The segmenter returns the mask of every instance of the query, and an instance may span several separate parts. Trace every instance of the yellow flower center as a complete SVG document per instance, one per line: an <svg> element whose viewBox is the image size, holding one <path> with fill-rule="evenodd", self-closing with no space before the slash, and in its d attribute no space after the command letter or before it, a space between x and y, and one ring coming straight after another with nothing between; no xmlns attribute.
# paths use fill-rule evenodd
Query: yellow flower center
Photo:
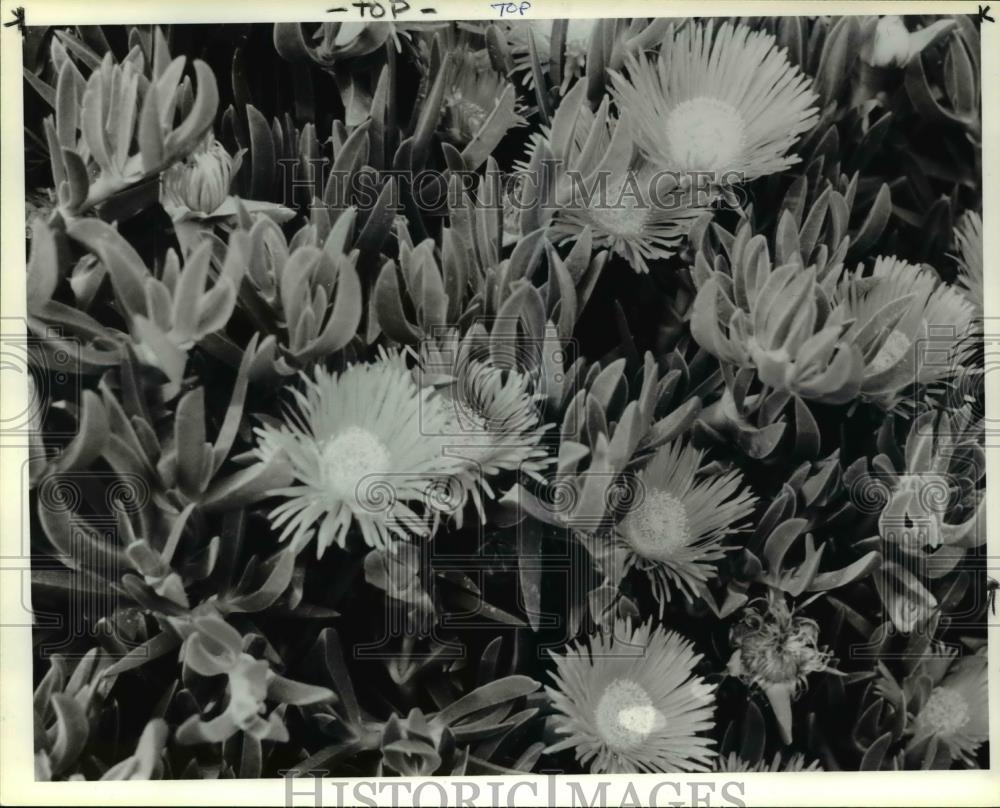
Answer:
<svg viewBox="0 0 1000 808"><path fill-rule="evenodd" d="M880 373L892 367L905 355L912 345L912 341L907 335L894 328L875 355L868 364L869 373Z"/></svg>
<svg viewBox="0 0 1000 808"><path fill-rule="evenodd" d="M919 715L919 721L930 729L937 735L951 735L958 731L968 722L970 715L968 702L956 689L940 686L933 689L927 701Z"/></svg>
<svg viewBox="0 0 1000 808"><path fill-rule="evenodd" d="M616 679L608 685L597 704L595 711L595 719L597 728L604 740L611 748L621 751L633 749L647 739L662 718L644 688L635 681L628 679Z"/></svg>
<svg viewBox="0 0 1000 808"><path fill-rule="evenodd" d="M691 539L687 512L681 500L665 490L650 489L637 507L630 512L623 522L623 531L629 543L637 554L650 560L665 561L672 559L678 551L688 545Z"/></svg>
<svg viewBox="0 0 1000 808"><path fill-rule="evenodd" d="M678 169L689 171L714 171L720 174L738 168L738 160L743 150L746 126L743 117L735 107L723 101L709 97L702 96L679 103L670 113L666 122L667 145Z"/></svg>
<svg viewBox="0 0 1000 808"><path fill-rule="evenodd" d="M322 457L323 474L326 485L333 494L342 499L356 499L359 485L365 478L384 474L391 469L391 459L388 449L376 435L363 428L352 426L330 439L323 448Z"/></svg>

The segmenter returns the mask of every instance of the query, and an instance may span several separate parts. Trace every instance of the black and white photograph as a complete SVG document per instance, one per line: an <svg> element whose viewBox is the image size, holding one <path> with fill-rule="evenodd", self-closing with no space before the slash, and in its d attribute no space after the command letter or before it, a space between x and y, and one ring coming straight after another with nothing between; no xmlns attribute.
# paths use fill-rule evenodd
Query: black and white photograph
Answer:
<svg viewBox="0 0 1000 808"><path fill-rule="evenodd" d="M989 636L1000 569L987 553L987 383L993 334L984 310L984 59L989 10L957 2L955 14L760 15L551 19L539 2L487 3L465 22L413 1L377 0L315 10L312 22L181 22L93 24L32 24L32 9L4 10L5 46L20 47L19 106L4 100L5 135L23 136L23 220L4 233L23 243L24 265L3 265L4 284L15 274L22 319L4 317L3 380L23 392L3 402L4 475L5 557L19 556L25 646L2 666L24 665L22 736L4 730L3 745L30 747L34 782L272 780L316 779L466 778L465 791L430 790L432 804L490 804L486 778L599 775L705 775L702 790L660 788L659 804L766 804L765 774L990 770ZM374 790L326 804L390 804ZM617 804L580 784L581 804ZM658 799L636 784L636 804Z"/></svg>

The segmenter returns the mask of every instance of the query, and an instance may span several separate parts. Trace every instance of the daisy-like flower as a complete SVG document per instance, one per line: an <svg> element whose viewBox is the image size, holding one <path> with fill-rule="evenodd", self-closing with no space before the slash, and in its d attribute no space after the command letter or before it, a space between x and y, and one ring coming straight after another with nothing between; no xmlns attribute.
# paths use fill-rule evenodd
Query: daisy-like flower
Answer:
<svg viewBox="0 0 1000 808"><path fill-rule="evenodd" d="M310 540L317 525L317 555L334 543L345 547L348 529L356 522L367 545L377 548L385 547L392 537L428 536L430 518L441 505L432 494L456 475L468 473L464 460L446 455L441 435L446 433L447 414L443 400L428 388L419 388L400 354L386 354L378 362L352 365L338 374L317 367L313 379L303 373L304 391L294 390L295 404L289 408L284 425L257 428L259 460L266 462L282 452L296 483L270 493L286 499L269 513L273 527L282 529L281 540L291 538L299 548Z"/></svg>
<svg viewBox="0 0 1000 808"><path fill-rule="evenodd" d="M483 495L491 499L497 496L488 480L506 472L520 471L542 482L541 473L552 460L540 442L549 425L541 424L540 397L533 390L533 382L529 376L512 368L501 369L488 360L488 336L481 327L475 327L461 340L454 329L436 340L427 340L422 347L422 362L418 372L421 383L435 386L443 403L443 430L440 438L448 453L468 461L468 473L456 478L462 492L456 499L456 517L461 518L461 508L471 497L484 521Z"/></svg>
<svg viewBox="0 0 1000 808"><path fill-rule="evenodd" d="M973 757L980 745L989 739L987 701L987 661L985 656L977 654L956 660L931 690L925 701L917 707L908 731L913 734L907 745L908 752L920 748L926 742L934 740L948 749L952 759L974 764Z"/></svg>
<svg viewBox="0 0 1000 808"><path fill-rule="evenodd" d="M616 526L613 550L624 550L625 571L635 567L647 575L662 609L669 600L672 588L676 588L694 598L705 582L716 576L715 564L725 556L724 536L743 528L741 522L753 512L757 498L743 486L742 476L738 471L698 478L704 454L678 439L662 447L638 475L634 502Z"/></svg>
<svg viewBox="0 0 1000 808"><path fill-rule="evenodd" d="M973 306L977 313L981 313L984 302L982 218L978 212L966 211L957 223L954 233L955 244L958 251L957 259L958 269L956 284L962 291Z"/></svg>
<svg viewBox="0 0 1000 808"><path fill-rule="evenodd" d="M606 248L625 259L636 272L649 273L649 261L671 257L680 249L681 243L701 211L686 204L687 193L681 193L676 178L663 174L658 177L648 166L637 170L624 164L614 168L609 167L602 180L605 184L604 198L599 194L576 193L570 202L558 211L550 232L557 242L574 241L589 227L595 247Z"/></svg>
<svg viewBox="0 0 1000 808"><path fill-rule="evenodd" d="M864 278L858 273L848 274L836 292L839 304L833 316L845 321L854 321L844 336L861 351L864 370L860 391L861 398L888 409L896 407L905 389L914 384L928 385L952 376L972 346L970 339L975 321L975 309L957 289L942 282L932 270L891 257L880 257L876 261L872 274Z"/></svg>
<svg viewBox="0 0 1000 808"><path fill-rule="evenodd" d="M728 755L719 757L716 762L715 772L780 772L823 771L817 760L807 764L805 756L801 753L795 753L787 758L782 758L781 752L776 752L771 760L762 759L753 764L742 759L737 753L733 752Z"/></svg>
<svg viewBox="0 0 1000 808"><path fill-rule="evenodd" d="M706 771L714 758L713 739L702 733L712 727L716 687L693 672L701 657L681 635L647 623L634 628L629 622L617 622L613 637L601 632L591 636L589 645L571 644L564 655L552 654L557 668L552 675L556 687L545 687L556 711L555 732L568 737L548 748L548 753L574 748L577 760L595 773L616 773Z"/></svg>
<svg viewBox="0 0 1000 808"><path fill-rule="evenodd" d="M626 259L638 273L649 272L648 261L670 257L680 249L681 242L702 211L692 204L690 193L682 189L678 173L655 170L637 154L629 126L609 115L609 102L606 97L595 113L586 102L586 82L578 82L560 103L551 128L534 137L529 148L529 160L516 166L522 171L527 171L537 150L545 143L555 162L553 176L555 212L550 232L555 243L575 242L585 231L590 232L594 248L607 248Z"/></svg>
<svg viewBox="0 0 1000 808"><path fill-rule="evenodd" d="M806 684L808 675L815 672L832 672L830 651L819 647L819 625L814 620L794 614L788 607L782 595L771 595L766 601L762 599L745 607L741 621L733 627L730 638L733 651L727 666L730 674L739 678L749 686L759 687L767 697L775 714L783 740L786 744L792 742L792 724L791 701Z"/></svg>
<svg viewBox="0 0 1000 808"><path fill-rule="evenodd" d="M791 64L770 34L726 23L716 30L714 22L685 26L671 40L663 43L656 61L630 55L625 59L626 75L611 73L615 97L623 118L631 121L638 146L655 166L689 174L707 174L715 185L728 185L784 170L800 159L788 153L797 138L813 126L818 114L810 79Z"/></svg>

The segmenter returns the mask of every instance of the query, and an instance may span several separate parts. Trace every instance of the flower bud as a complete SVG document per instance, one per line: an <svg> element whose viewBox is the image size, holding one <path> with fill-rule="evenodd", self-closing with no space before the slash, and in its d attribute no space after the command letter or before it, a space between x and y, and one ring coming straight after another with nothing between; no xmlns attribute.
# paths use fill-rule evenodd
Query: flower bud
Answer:
<svg viewBox="0 0 1000 808"><path fill-rule="evenodd" d="M193 211L210 214L220 207L227 197L232 178L233 160L219 141L212 140L209 145L188 157L183 163L178 163L167 171L164 176L164 187L169 198L176 204L185 206Z"/></svg>

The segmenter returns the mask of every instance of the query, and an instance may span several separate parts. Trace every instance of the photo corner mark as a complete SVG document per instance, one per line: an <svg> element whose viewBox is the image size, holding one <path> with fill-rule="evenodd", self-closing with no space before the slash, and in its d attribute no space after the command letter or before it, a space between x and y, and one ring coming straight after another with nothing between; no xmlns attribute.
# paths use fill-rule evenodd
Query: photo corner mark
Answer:
<svg viewBox="0 0 1000 808"><path fill-rule="evenodd" d="M4 27L16 27L23 37L26 32L25 11L23 7L18 7L10 9L13 19L4 22Z"/></svg>
<svg viewBox="0 0 1000 808"><path fill-rule="evenodd" d="M991 22L991 23L996 21L989 13L990 9L990 5L985 6L981 5L978 8L979 19L980 23L984 21Z"/></svg>

